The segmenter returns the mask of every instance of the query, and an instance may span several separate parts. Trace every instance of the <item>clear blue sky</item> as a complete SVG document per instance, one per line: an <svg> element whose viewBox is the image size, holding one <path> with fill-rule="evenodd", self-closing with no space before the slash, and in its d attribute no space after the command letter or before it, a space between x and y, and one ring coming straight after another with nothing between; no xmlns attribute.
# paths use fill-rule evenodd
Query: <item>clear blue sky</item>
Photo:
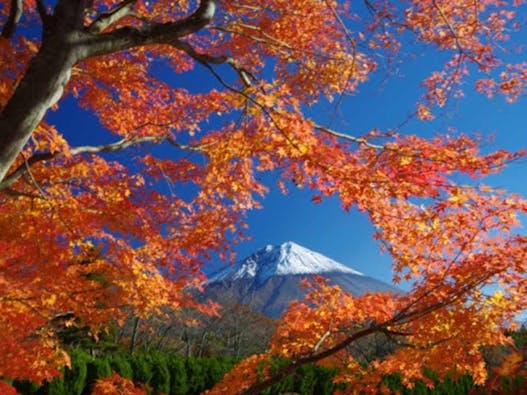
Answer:
<svg viewBox="0 0 527 395"><path fill-rule="evenodd" d="M273 188L264 202L264 208L250 213L248 217L249 233L253 239L236 247L239 259L268 244L277 244L290 240L326 255L368 275L391 282L390 258L380 254L376 242L372 240L373 230L365 215L354 211L344 213L336 199L326 199L320 204L312 204L310 191L293 189L286 197ZM389 71L393 74L386 79L387 74L381 71L372 81L360 87L356 95L344 98L338 108L326 101L309 110L318 121L327 122L331 119L333 128L350 134L359 135L375 127L386 129L395 127L407 118L415 109L415 103L421 92L418 83L432 71L440 67L439 58L428 52ZM495 142L485 144L484 149L489 151L500 148L512 150L527 148L527 121L526 98L521 98L514 104L508 104L500 97L491 100L472 91L468 82L465 89L466 97L452 101L433 122L410 121L401 131L421 135L430 135L444 132L451 126L464 133L480 133L486 136L495 135ZM96 142L108 140L106 133L100 128L94 116L78 109L73 99L69 98L63 102L59 111L50 113L47 118L64 132L72 145L93 143L93 135L106 136ZM488 178L486 182L527 196L527 161L519 161L512 164L502 174ZM175 86L185 79L189 89L200 91L208 90L213 79L204 69L190 75L191 79L165 75ZM274 187L273 176L269 175L270 186Z"/></svg>
<svg viewBox="0 0 527 395"><path fill-rule="evenodd" d="M289 195L283 196L277 191L272 191L265 202L264 209L252 212L249 216L250 233L254 239L239 246L238 251L242 256L268 243L275 244L290 240L322 253L368 275L387 281L391 281L390 257L380 253L376 242L372 239L373 229L365 214L353 210L347 213L342 210L337 199L324 200L321 204L315 204L310 201L310 191L292 190ZM507 104L501 99L490 101L480 95L469 92L467 97L457 102L453 108L442 118L430 123L412 122L405 129L414 130L419 134L445 131L448 126L454 126L460 131L468 133L479 132L487 136L494 135L495 141L484 146L485 151L503 148L513 150L527 148L527 120L526 99L521 99L513 105ZM397 87L389 86L379 92L374 89L349 100L342 113L354 126L353 130L366 130L377 125L395 125L413 109L413 101L398 101ZM527 196L527 160L511 163L503 173L483 180L490 185L497 186ZM523 224L527 227L527 222L524 218Z"/></svg>
<svg viewBox="0 0 527 395"><path fill-rule="evenodd" d="M239 255L243 256L268 243L275 244L290 240L322 253L368 275L387 281L391 281L390 257L380 253L376 242L372 239L373 229L365 214L353 210L347 214L341 209L336 199L325 200L320 204L311 203L309 191L294 190L286 197L275 191L271 192L265 202L264 209L250 213L248 222L253 239L238 246ZM439 63L434 63L433 58L424 53L421 57L404 65L386 81L382 73L375 80L360 87L357 95L345 98L337 112L331 104L322 104L317 107L315 116L321 118L337 116L332 123L336 129L357 135L368 131L375 127L386 129L395 127L405 120L414 110L416 100L422 92L419 86L420 81L434 69L439 67ZM523 97L513 104L508 104L501 96L491 100L469 89L471 84L467 82L465 97L451 101L432 122L411 121L400 131L422 135L430 135L444 132L451 126L459 132L470 134L479 133L486 137L494 136L494 141L481 145L484 152L501 148L516 150L527 148L527 99ZM503 188L527 196L527 159L509 165L503 173L483 179L484 183ZM523 224L527 227L527 219L523 217Z"/></svg>

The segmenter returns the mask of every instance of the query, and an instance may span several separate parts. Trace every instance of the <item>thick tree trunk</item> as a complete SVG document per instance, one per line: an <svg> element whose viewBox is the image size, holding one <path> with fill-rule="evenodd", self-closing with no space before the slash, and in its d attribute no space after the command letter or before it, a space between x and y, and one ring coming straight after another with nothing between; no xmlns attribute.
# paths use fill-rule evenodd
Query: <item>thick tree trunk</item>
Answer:
<svg viewBox="0 0 527 395"><path fill-rule="evenodd" d="M61 98L65 86L70 78L71 70L77 60L71 47L62 41L51 40L44 44L33 60L10 100L0 114L0 181L4 179L9 169L37 126L42 120L47 110L51 107Z"/></svg>

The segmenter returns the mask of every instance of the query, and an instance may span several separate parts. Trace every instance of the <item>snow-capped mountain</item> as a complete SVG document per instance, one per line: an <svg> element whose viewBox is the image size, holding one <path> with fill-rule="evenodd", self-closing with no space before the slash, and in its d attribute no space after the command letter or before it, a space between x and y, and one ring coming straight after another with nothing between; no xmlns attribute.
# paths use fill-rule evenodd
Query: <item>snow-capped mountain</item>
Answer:
<svg viewBox="0 0 527 395"><path fill-rule="evenodd" d="M293 242L286 242L279 246L268 245L246 258L232 266L227 267L209 277L209 282L214 282L223 280L254 279L261 283L265 282L269 277L274 276L299 275L306 274L320 274L336 272L348 273L358 275L362 274L319 253L312 251Z"/></svg>
<svg viewBox="0 0 527 395"><path fill-rule="evenodd" d="M355 295L359 295L366 292L386 291L401 292L395 287L364 275L319 253L312 251L293 242L287 242L277 246L269 245L257 251L250 256L209 275L209 280L205 287L204 296L220 303L240 303L250 305L252 309L270 317L279 317L292 300L304 298L305 290L299 286L300 280L313 275L318 275L328 278L332 284L336 284Z"/></svg>

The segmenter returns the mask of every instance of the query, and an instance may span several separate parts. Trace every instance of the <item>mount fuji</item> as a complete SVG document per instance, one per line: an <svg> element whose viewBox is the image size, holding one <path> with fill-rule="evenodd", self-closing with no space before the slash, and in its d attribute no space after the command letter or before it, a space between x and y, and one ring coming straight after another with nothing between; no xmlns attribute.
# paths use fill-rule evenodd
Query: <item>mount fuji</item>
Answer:
<svg viewBox="0 0 527 395"><path fill-rule="evenodd" d="M368 292L388 291L400 294L400 290L386 283L364 275L357 271L333 260L319 253L312 251L293 242L287 242L277 246L269 245L257 251L250 256L209 275L209 280L204 286L204 297L216 301L221 304L228 304L237 303L247 305L254 311L272 318L278 318L293 300L302 299L306 292L299 284L300 280L310 276L317 275L327 278L331 284L337 285L356 296Z"/></svg>

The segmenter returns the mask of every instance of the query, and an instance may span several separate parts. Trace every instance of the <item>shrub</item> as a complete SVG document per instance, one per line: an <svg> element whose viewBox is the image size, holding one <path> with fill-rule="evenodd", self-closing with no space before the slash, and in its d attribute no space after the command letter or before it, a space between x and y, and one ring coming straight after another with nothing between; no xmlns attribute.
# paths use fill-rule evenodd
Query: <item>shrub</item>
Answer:
<svg viewBox="0 0 527 395"><path fill-rule="evenodd" d="M129 360L130 355L121 353L114 353L111 357L110 361L110 365L113 371L118 373L122 377L130 379L134 378L133 377L133 370Z"/></svg>
<svg viewBox="0 0 527 395"><path fill-rule="evenodd" d="M88 364L92 361L92 357L84 351L80 350L73 350L70 352L71 364L71 369L65 369L63 378L64 388L67 393L71 395L81 395L87 383L88 369Z"/></svg>
<svg viewBox="0 0 527 395"><path fill-rule="evenodd" d="M141 352L141 353L132 354L130 361L133 373L133 381L149 385L153 377L152 368L151 358L146 354Z"/></svg>
<svg viewBox="0 0 527 395"><path fill-rule="evenodd" d="M170 393L170 372L168 368L167 358L164 354L160 353L152 354L151 361L152 379L150 384L154 390L154 393L157 394L161 393L168 394Z"/></svg>
<svg viewBox="0 0 527 395"><path fill-rule="evenodd" d="M170 395L179 395L186 394L189 390L187 375L186 365L184 357L177 355L173 354L168 357L168 367L170 374Z"/></svg>
<svg viewBox="0 0 527 395"><path fill-rule="evenodd" d="M86 385L82 394L86 395L90 394L95 383L99 379L107 378L112 375L112 371L109 360L106 356L95 358L88 363L87 368L87 374Z"/></svg>

